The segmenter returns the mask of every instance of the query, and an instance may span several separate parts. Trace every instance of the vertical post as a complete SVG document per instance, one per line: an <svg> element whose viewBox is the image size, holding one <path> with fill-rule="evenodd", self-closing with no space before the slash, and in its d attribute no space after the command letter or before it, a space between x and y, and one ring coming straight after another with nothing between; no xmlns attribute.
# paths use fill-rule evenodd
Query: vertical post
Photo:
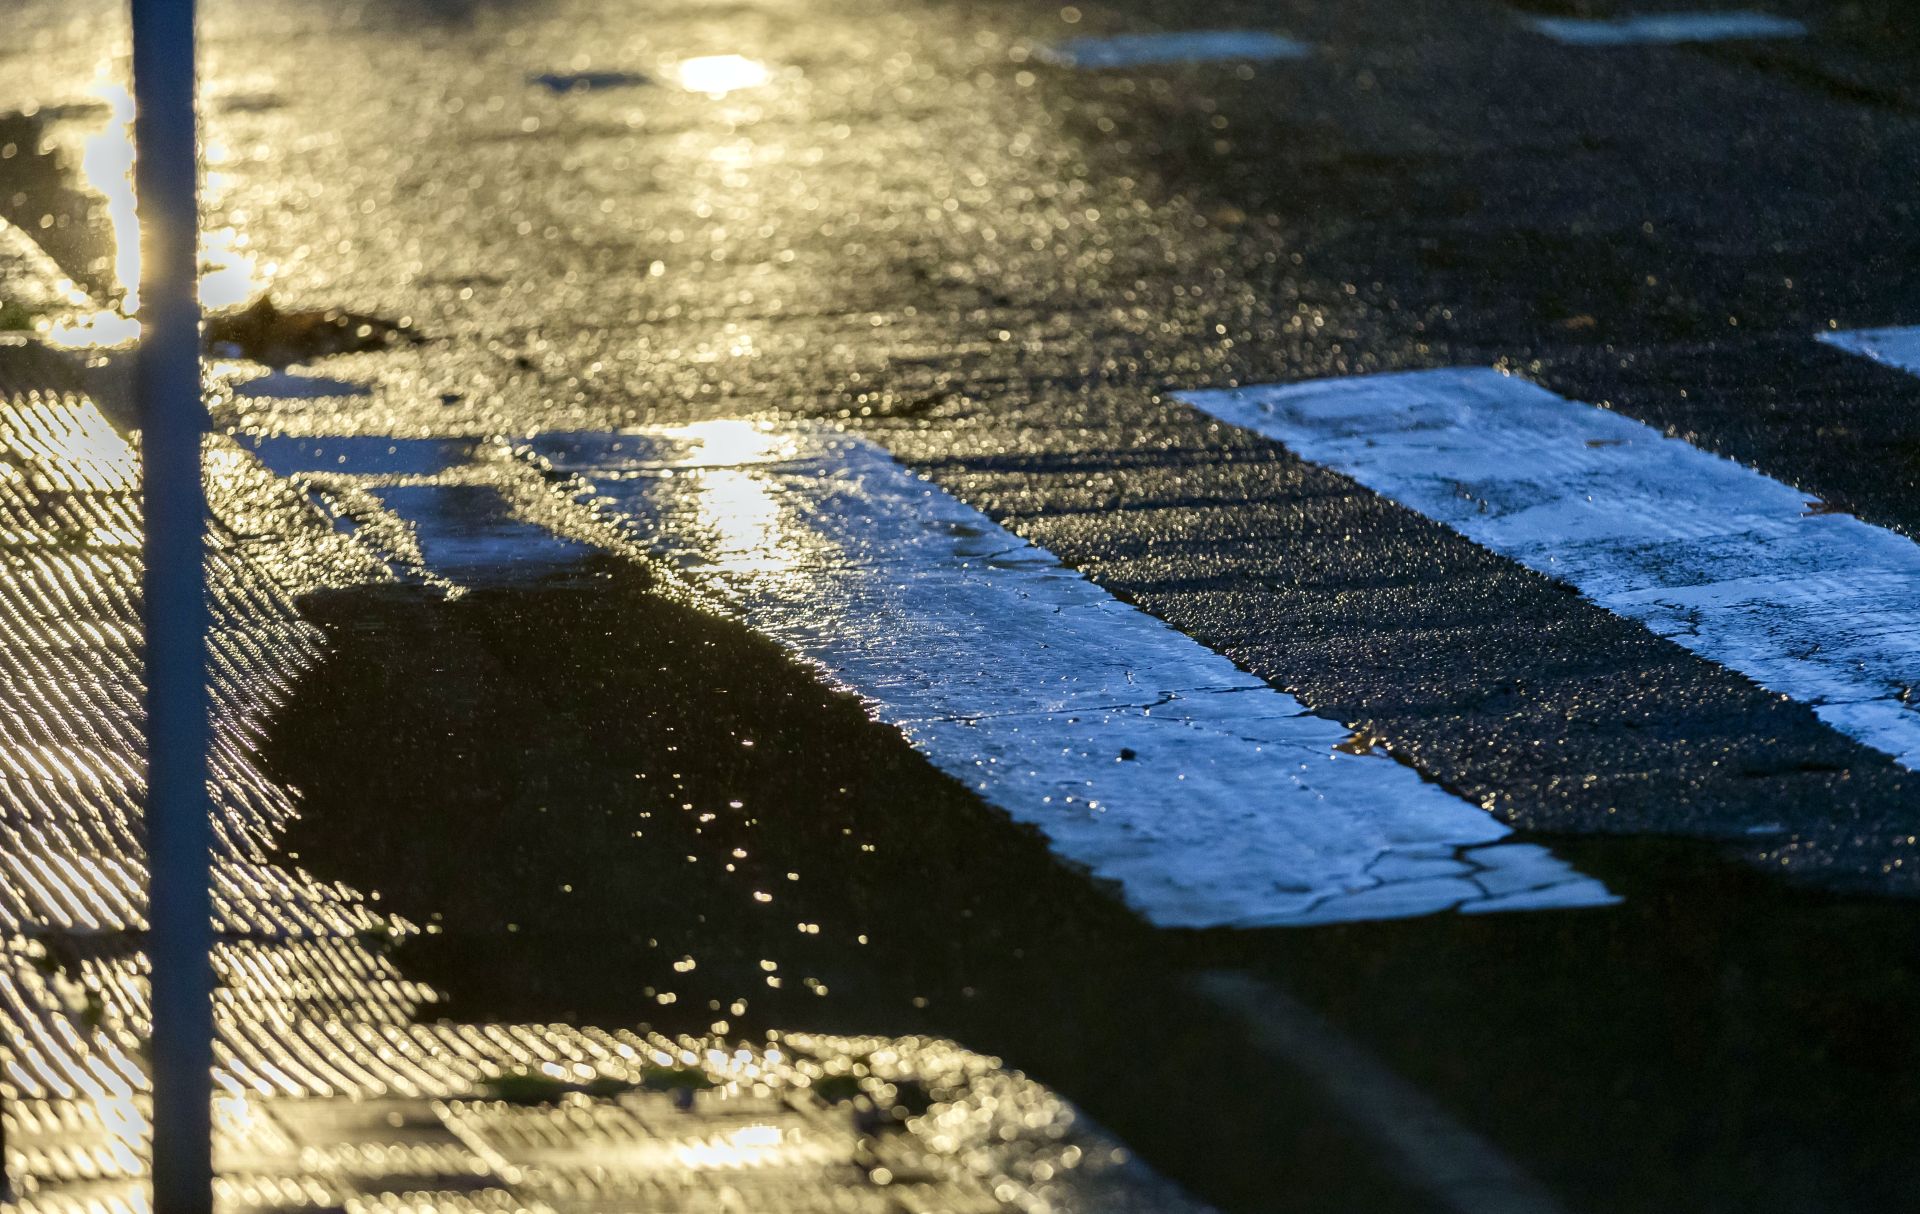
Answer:
<svg viewBox="0 0 1920 1214"><path fill-rule="evenodd" d="M153 1190L155 1214L208 1214L211 1208L212 935L209 885L211 832L208 786L209 699L206 688L205 499L201 476L201 442L206 424L199 357L197 158L193 0L132 0L135 184L142 231L141 341L134 371L141 429L145 531L144 601L148 787L145 814L149 859L149 954L152 970Z"/></svg>

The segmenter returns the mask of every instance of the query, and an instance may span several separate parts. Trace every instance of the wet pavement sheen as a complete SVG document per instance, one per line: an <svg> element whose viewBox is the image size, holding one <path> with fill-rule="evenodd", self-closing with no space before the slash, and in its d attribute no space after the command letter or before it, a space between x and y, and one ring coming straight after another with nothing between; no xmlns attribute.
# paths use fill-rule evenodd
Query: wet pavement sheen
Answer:
<svg viewBox="0 0 1920 1214"><path fill-rule="evenodd" d="M1179 394L1388 371L1493 366L1743 464L1900 541L1920 535L1920 380L1840 340L1915 324L1916 40L1898 4L1784 1L1756 18L1771 36L1696 43L1634 34L1711 26L1607 3L1095 4L421 0L332 6L205 0L209 307L269 298L339 352L289 368L285 333L231 312L214 363L219 827L222 949L227 1199L235 1209L1482 1209L1432 1145L1468 1142L1519 1210L1895 1211L1908 1205L1920 946L1918 778L1791 701L1273 442L1189 408ZM124 28L117 0L24 1L0 19L0 326L49 341L0 344L0 792L7 1152L36 1209L137 1209L141 929L134 473L117 341L130 325ZM1164 824L1145 814L1076 851L1053 810L1006 813L941 756L1027 760L901 669L1034 696L1015 610L974 599L916 635L910 577L832 550L862 518L902 530L958 521L961 560L1020 550L1078 604L1177 638L1247 689L1303 710L1324 767L1376 769L1598 892L1585 908L1280 928L1220 913L1156 921L1137 868ZM614 435L803 434L817 457L760 477L605 458ZM1123 789L1155 732L1102 718L1072 743ZM1463 882L1453 852L1401 858L1406 881ZM1217 780L1225 803L1264 795L1263 757ZM1237 892L1198 872L1184 906L1232 904Z"/></svg>

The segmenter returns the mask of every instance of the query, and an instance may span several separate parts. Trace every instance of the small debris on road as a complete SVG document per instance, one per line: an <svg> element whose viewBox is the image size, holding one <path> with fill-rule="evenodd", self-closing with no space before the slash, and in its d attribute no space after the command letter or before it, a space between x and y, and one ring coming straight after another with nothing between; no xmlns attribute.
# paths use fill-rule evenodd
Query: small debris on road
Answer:
<svg viewBox="0 0 1920 1214"><path fill-rule="evenodd" d="M208 316L205 327L205 343L210 352L219 357L244 358L277 368L339 354L384 350L396 345L419 345L426 340L409 325L410 317L396 322L340 309L283 311L264 295L243 309Z"/></svg>
<svg viewBox="0 0 1920 1214"><path fill-rule="evenodd" d="M651 78L642 73L619 71L585 71L577 72L532 74L527 78L530 84L543 87L556 94L563 94L606 89L644 86L651 83Z"/></svg>

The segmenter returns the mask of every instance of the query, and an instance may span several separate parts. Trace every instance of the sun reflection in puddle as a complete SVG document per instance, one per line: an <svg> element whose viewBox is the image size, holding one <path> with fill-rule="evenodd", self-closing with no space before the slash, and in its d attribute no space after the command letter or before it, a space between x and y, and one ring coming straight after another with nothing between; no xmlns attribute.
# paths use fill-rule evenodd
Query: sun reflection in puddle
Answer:
<svg viewBox="0 0 1920 1214"><path fill-rule="evenodd" d="M766 64L737 54L722 54L696 57L681 61L674 69L675 80L686 90L717 97L736 91L765 85L771 77Z"/></svg>
<svg viewBox="0 0 1920 1214"><path fill-rule="evenodd" d="M133 141L134 104L131 95L121 85L102 79L94 89L95 96L107 106L108 114L101 128L85 140L80 166L86 184L103 198L112 229L114 245L113 275L123 292L119 303L125 315L137 313L140 270L137 211L133 180Z"/></svg>
<svg viewBox="0 0 1920 1214"><path fill-rule="evenodd" d="M735 469L715 469L698 474L697 500L700 519L715 536L714 565L735 573L766 572L790 567L794 562L789 546L782 538L781 511L769 482L754 473Z"/></svg>
<svg viewBox="0 0 1920 1214"><path fill-rule="evenodd" d="M137 339L141 253L134 179L133 98L124 85L104 73L92 88L92 96L106 106L104 125L84 140L79 167L85 184L102 198L111 228L114 250L112 265L116 299L111 305L50 326L44 335L54 344L69 348L125 345ZM230 225L202 231L200 297L204 307L222 308L240 305L261 293L266 285L259 268L245 249L246 237ZM203 152L210 165L224 159L223 148L210 141ZM219 173L207 173L208 187L218 186L224 178Z"/></svg>
<svg viewBox="0 0 1920 1214"><path fill-rule="evenodd" d="M826 1162L833 1157L832 1145L801 1135L790 1135L777 1126L762 1123L749 1125L734 1131L679 1145L675 1151L676 1161L683 1167L700 1170L778 1167L799 1167Z"/></svg>
<svg viewBox="0 0 1920 1214"><path fill-rule="evenodd" d="M792 433L781 433L768 426L742 420L729 419L695 423L677 428L670 432L675 442L686 444L686 453L674 462L677 466L714 468L744 465L765 465L791 458L797 452L797 443Z"/></svg>
<svg viewBox="0 0 1920 1214"><path fill-rule="evenodd" d="M693 484L694 506L702 526L714 536L713 565L730 572L774 572L797 565L803 537L811 534L785 520L776 482L767 474L766 465L777 463L793 454L793 437L745 421L721 420L689 425L678 430L673 437L687 445L685 454L677 461Z"/></svg>

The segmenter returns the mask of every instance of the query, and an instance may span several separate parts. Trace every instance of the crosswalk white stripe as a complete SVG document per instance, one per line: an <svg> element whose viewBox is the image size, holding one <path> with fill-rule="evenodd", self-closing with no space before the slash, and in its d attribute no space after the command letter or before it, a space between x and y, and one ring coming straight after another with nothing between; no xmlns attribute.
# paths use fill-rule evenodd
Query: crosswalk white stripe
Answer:
<svg viewBox="0 0 1920 1214"><path fill-rule="evenodd" d="M1562 398L1534 384L1487 369L1451 369L1184 394L1182 398L1216 418L1256 431L1533 569L1573 585L1594 601L1774 690L1810 704L1826 723L1914 768L1920 755L1920 546L1893 532L1822 510L1805 493L1607 410Z"/></svg>
<svg viewBox="0 0 1920 1214"><path fill-rule="evenodd" d="M1553 17L1534 17L1527 23L1538 32L1563 44L1594 47L1642 44L1671 44L1722 40L1801 37L1809 31L1800 21L1749 11L1720 12L1671 12L1636 15L1610 19Z"/></svg>
<svg viewBox="0 0 1920 1214"><path fill-rule="evenodd" d="M1302 924L1429 913L1591 905L1612 901L1607 891L1536 846L1509 841L1503 824L1383 755L1341 753L1346 732L1167 625L1117 600L1053 558L899 465L877 446L826 427L763 429L730 421L611 434L548 434L528 444L557 470L586 478L643 542L754 628L776 638L858 694L936 765L1018 820L1041 828L1059 854L1118 885L1127 901L1153 923L1185 927Z"/></svg>
<svg viewBox="0 0 1920 1214"><path fill-rule="evenodd" d="M1199 30L1116 35L1110 37L1077 39L1033 49L1033 58L1057 66L1092 70L1221 61L1261 61L1303 58L1312 52L1311 45L1276 33L1254 30Z"/></svg>
<svg viewBox="0 0 1920 1214"><path fill-rule="evenodd" d="M1820 332L1816 335L1820 342L1920 376L1920 326L1909 326Z"/></svg>

